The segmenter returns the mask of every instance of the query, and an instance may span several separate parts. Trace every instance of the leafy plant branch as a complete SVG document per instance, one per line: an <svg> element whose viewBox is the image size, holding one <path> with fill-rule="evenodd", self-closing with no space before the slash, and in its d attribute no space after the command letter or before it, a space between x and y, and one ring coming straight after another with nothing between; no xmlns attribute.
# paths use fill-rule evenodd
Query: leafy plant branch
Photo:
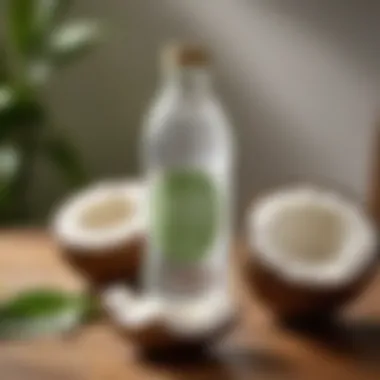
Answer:
<svg viewBox="0 0 380 380"><path fill-rule="evenodd" d="M72 0L7 0L6 29L5 40L0 49L0 162L0 214L0 222L7 223L15 218L19 219L23 217L27 208L26 197L36 160L40 156L51 162L70 186L77 186L87 181L82 161L75 146L65 133L52 127L55 123L49 118L47 108L42 99L41 93L46 83L57 70L83 57L101 42L101 30L99 24L92 20L83 20L65 21L67 14L72 4Z"/></svg>

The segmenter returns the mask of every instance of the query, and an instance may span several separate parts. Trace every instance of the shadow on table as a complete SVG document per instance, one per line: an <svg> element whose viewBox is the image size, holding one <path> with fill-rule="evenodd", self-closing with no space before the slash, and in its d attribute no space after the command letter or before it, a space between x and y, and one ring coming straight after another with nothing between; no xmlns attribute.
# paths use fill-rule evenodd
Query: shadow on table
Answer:
<svg viewBox="0 0 380 380"><path fill-rule="evenodd" d="M237 347L221 347L214 352L191 352L183 351L171 352L158 355L149 355L145 357L147 365L161 371L166 372L175 378L186 380L195 379L225 380L246 379L251 379L253 375L266 375L273 379L279 378L284 379L291 378L291 366L287 361L269 352L255 350L250 348L235 346Z"/></svg>
<svg viewBox="0 0 380 380"><path fill-rule="evenodd" d="M296 332L300 334L305 338L310 340L325 349L350 357L351 359L365 362L375 366L380 369L380 320L376 320L368 319L347 321L328 319L323 320L312 320L302 323L298 323L287 325Z"/></svg>

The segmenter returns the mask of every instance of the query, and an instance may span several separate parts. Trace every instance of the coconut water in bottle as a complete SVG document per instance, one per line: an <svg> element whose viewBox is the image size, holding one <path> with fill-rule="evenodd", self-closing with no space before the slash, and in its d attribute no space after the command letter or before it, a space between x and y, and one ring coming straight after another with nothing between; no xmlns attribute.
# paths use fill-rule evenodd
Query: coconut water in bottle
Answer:
<svg viewBox="0 0 380 380"><path fill-rule="evenodd" d="M146 117L143 144L143 158L148 184L149 212L149 235L144 278L145 290L150 294L172 300L193 298L207 294L222 293L227 291L229 259L231 238L231 194L233 150L232 136L229 124L222 108L212 88L210 70L210 57L201 47L183 45L168 48L163 51L161 66L161 85L156 98Z"/></svg>

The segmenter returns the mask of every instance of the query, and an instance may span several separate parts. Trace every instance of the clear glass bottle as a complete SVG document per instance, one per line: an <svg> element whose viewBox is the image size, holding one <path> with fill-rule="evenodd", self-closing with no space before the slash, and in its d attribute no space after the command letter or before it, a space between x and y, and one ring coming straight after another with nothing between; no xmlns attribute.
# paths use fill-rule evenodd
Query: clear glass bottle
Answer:
<svg viewBox="0 0 380 380"><path fill-rule="evenodd" d="M231 242L232 216L231 204L232 198L233 145L230 127L224 112L212 89L209 68L209 57L203 49L195 46L176 46L164 50L162 60L162 85L152 106L146 116L143 141L143 161L145 166L149 197L149 233L144 279L145 290L152 295L173 299L200 296L208 292L227 290L230 246Z"/></svg>

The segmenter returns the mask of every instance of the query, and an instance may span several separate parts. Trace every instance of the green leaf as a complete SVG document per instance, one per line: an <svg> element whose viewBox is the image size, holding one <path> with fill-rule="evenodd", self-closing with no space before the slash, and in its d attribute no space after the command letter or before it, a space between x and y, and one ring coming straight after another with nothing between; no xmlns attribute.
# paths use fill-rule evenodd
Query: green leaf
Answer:
<svg viewBox="0 0 380 380"><path fill-rule="evenodd" d="M10 146L0 147L0 185L5 182L9 182L10 180L14 178L20 165L20 155L18 151L13 147Z"/></svg>
<svg viewBox="0 0 380 380"><path fill-rule="evenodd" d="M82 185L86 182L87 178L82 162L74 145L67 139L60 135L56 135L47 140L44 145L44 152L47 157L65 179L70 186L76 187Z"/></svg>
<svg viewBox="0 0 380 380"><path fill-rule="evenodd" d="M35 290L21 294L0 309L1 319L19 319L40 318L38 317L59 313L66 307L71 307L74 302L74 298L63 293L49 290Z"/></svg>
<svg viewBox="0 0 380 380"><path fill-rule="evenodd" d="M0 87L0 114L1 116L2 112L6 112L13 107L16 103L16 94L14 90L9 86L5 85L1 86ZM0 121L1 123L1 118ZM0 127L1 129L1 124Z"/></svg>
<svg viewBox="0 0 380 380"><path fill-rule="evenodd" d="M60 64L64 64L71 61L71 60L82 56L97 45L101 38L101 30L98 23L90 21L77 21L65 25L54 32L51 37L50 44L50 52L55 63Z"/></svg>
<svg viewBox="0 0 380 380"><path fill-rule="evenodd" d="M5 50L3 46L0 46L0 83L3 83L7 81L8 71L8 64Z"/></svg>
<svg viewBox="0 0 380 380"><path fill-rule="evenodd" d="M71 4L71 0L9 0L9 10L8 15L10 35L10 41L14 49L25 58L32 53L43 50L43 45L47 40L56 23L67 10Z"/></svg>
<svg viewBox="0 0 380 380"><path fill-rule="evenodd" d="M4 209L7 205L10 198L12 194L12 186L19 170L21 165L21 157L19 152L14 148L10 146L5 146L0 148L0 211Z"/></svg>
<svg viewBox="0 0 380 380"><path fill-rule="evenodd" d="M0 142L1 142L8 138L13 134L15 134L22 129L34 127L42 125L44 118L44 111L42 107L38 102L30 101L26 101L19 99L14 89L8 86L0 86Z"/></svg>
<svg viewBox="0 0 380 380"><path fill-rule="evenodd" d="M40 34L47 36L47 34L51 32L55 26L56 23L61 20L68 10L72 4L72 0L32 0L35 1L35 14L36 24L39 30Z"/></svg>
<svg viewBox="0 0 380 380"><path fill-rule="evenodd" d="M8 11L9 33L10 42L12 45L12 49L19 54L28 54L33 41L35 25L34 23L35 7L35 0L10 0L8 2L9 6Z"/></svg>
<svg viewBox="0 0 380 380"><path fill-rule="evenodd" d="M15 115L15 110L17 106L17 102L16 95L15 91L9 86L3 85L5 86L0 86L0 141L4 139L9 133L12 128L11 120Z"/></svg>
<svg viewBox="0 0 380 380"><path fill-rule="evenodd" d="M67 332L81 324L88 308L88 296L68 294L58 290L44 289L36 289L20 294L14 298L0 306L0 337L9 339L16 338L24 339L53 334Z"/></svg>

